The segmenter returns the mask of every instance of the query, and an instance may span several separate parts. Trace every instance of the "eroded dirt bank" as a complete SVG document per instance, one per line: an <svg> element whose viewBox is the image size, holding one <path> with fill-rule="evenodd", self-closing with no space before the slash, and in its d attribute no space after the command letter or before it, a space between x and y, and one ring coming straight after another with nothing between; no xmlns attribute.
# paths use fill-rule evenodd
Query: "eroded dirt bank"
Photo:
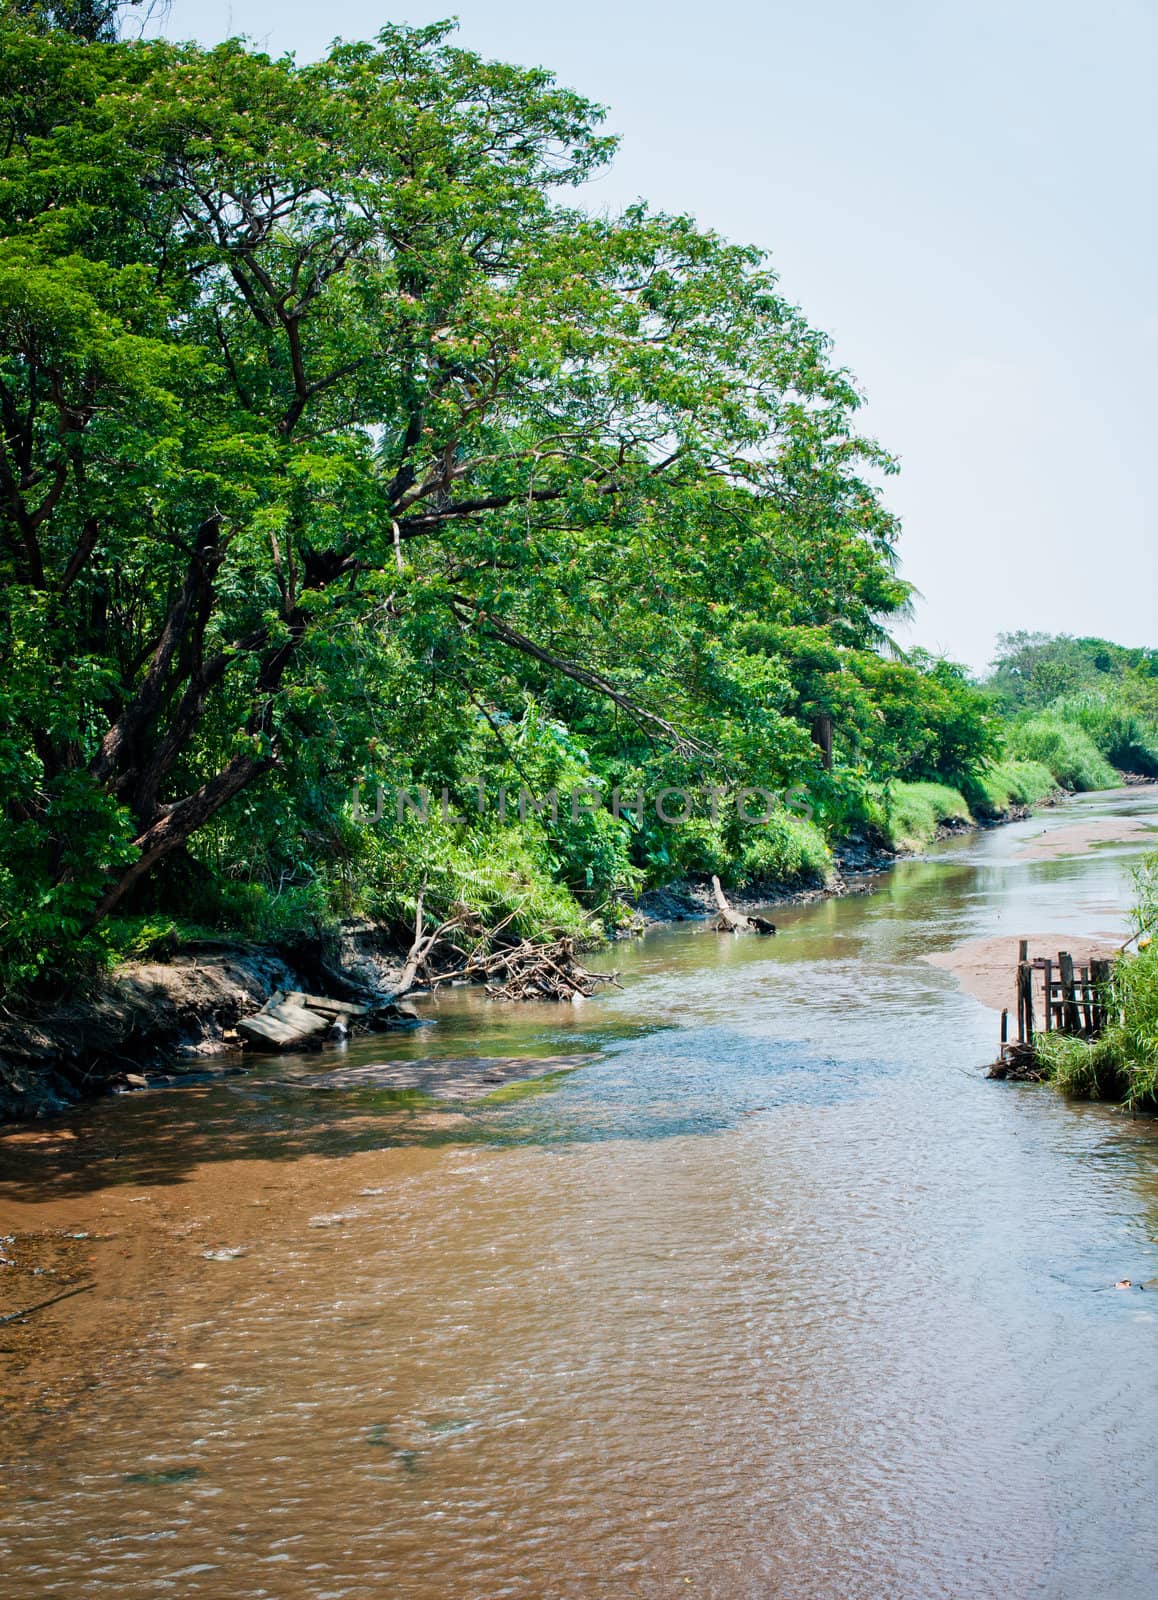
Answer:
<svg viewBox="0 0 1158 1600"><path fill-rule="evenodd" d="M127 1077L144 1071L188 1078L240 1070L236 1042L227 1036L239 1019L258 1011L276 990L304 988L345 998L391 1000L398 986L402 961L388 930L368 922L347 925L332 950L305 940L294 952L223 942L189 947L169 960L123 964L102 986L62 996L58 1003L33 1016L7 1015L0 1023L0 1123L49 1116L124 1083Z"/></svg>

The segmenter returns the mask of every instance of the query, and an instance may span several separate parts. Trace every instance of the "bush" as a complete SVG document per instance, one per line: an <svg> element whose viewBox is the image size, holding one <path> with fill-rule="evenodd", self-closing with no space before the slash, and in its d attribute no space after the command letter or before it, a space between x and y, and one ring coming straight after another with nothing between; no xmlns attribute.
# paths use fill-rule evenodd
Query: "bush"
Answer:
<svg viewBox="0 0 1158 1600"><path fill-rule="evenodd" d="M1070 791L1086 791L1114 787L1118 780L1116 772L1085 731L1074 722L1065 720L1051 711L1018 721L1011 726L1007 738L1007 753L1011 758L1039 763L1047 767L1061 786Z"/></svg>
<svg viewBox="0 0 1158 1600"><path fill-rule="evenodd" d="M662 830L652 829L645 858L648 883L668 882L689 875L718 875L724 884L736 888L758 880L798 886L826 883L832 868L832 856L820 827L784 809L776 809L768 822L743 824L734 819L714 823L707 817L692 817L680 825Z"/></svg>
<svg viewBox="0 0 1158 1600"><path fill-rule="evenodd" d="M972 817L968 805L960 792L948 786L934 783L896 783L887 801L886 826L889 840L896 849L918 849L934 840L940 823L955 821L972 822Z"/></svg>
<svg viewBox="0 0 1158 1600"><path fill-rule="evenodd" d="M646 817L638 842L648 884L664 884L691 874L717 874L725 881L735 881L736 852L730 848L722 826L706 817L693 816L677 826L665 827Z"/></svg>
<svg viewBox="0 0 1158 1600"><path fill-rule="evenodd" d="M831 854L823 835L814 823L786 811L777 811L768 822L761 825L745 843L738 865L743 881L772 880L780 882L824 884L832 871Z"/></svg>
<svg viewBox="0 0 1158 1600"><path fill-rule="evenodd" d="M490 928L509 918L510 931L526 937L564 935L589 938L602 930L585 914L568 888L554 879L541 837L495 821L469 825L452 819L445 823L433 809L427 823L396 824L382 832L369 825L366 853L359 867L361 909L378 918L412 926L419 893L423 892L428 921L445 917L457 906L468 906Z"/></svg>

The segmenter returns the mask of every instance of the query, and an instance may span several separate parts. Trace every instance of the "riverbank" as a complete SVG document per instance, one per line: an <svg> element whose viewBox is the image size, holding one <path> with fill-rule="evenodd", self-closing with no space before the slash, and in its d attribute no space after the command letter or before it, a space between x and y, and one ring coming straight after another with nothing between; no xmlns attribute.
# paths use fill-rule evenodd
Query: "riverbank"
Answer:
<svg viewBox="0 0 1158 1600"><path fill-rule="evenodd" d="M277 990L303 989L386 1004L399 998L407 952L403 941L391 930L365 920L342 926L327 948L316 938L304 938L290 949L209 940L184 947L164 961L125 963L89 992L74 994L41 1014L8 1019L0 1028L0 1124L55 1116L86 1099L148 1087L196 1082L245 1072L255 1057L242 1056L235 1024L262 1008ZM878 876L913 853L863 833L844 839L833 852L833 871L826 880L797 883L759 878L729 893L737 910L803 905L847 895L871 893ZM651 925L707 918L717 911L709 879L706 875L645 893L630 906L634 919L619 937L635 937ZM1015 806L1001 816L941 824L936 833L939 840L1024 819L1027 808Z"/></svg>
<svg viewBox="0 0 1158 1600"><path fill-rule="evenodd" d="M729 900L737 909L746 912L791 905L805 905L824 900L872 892L874 879L900 862L922 853L922 847L891 844L879 837L859 832L840 842L833 850L833 866L828 878L800 884L776 879L756 879L728 891ZM645 927L714 916L717 909L708 873L644 893L631 905ZM1035 810L1057 804L1059 796L1052 796L1033 808L1017 805L991 816L957 818L937 824L931 844L1026 820Z"/></svg>
<svg viewBox="0 0 1158 1600"><path fill-rule="evenodd" d="M404 956L385 931L366 921L345 925L328 948L316 939L302 939L292 950L218 940L189 944L164 961L130 962L115 969L107 979L34 1015L9 1015L0 1028L0 1123L52 1116L84 1100L105 1094L178 1082L190 1083L244 1072L249 1058L243 1056L235 1025L262 1009L277 991L310 990L344 999L375 1000L375 1025L413 1025L393 1004L402 985Z"/></svg>

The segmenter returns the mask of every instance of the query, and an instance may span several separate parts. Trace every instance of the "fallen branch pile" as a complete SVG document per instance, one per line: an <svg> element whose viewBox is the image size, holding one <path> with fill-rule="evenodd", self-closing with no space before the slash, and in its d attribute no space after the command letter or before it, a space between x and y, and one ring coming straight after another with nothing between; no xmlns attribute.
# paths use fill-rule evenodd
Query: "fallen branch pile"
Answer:
<svg viewBox="0 0 1158 1600"><path fill-rule="evenodd" d="M487 991L492 997L508 1000L545 999L568 1001L592 996L601 983L620 987L617 973L605 974L588 971L576 958L572 939L563 938L548 944L537 944L524 940L516 946L500 949L485 956L477 956L467 963L461 976L485 982Z"/></svg>
<svg viewBox="0 0 1158 1600"><path fill-rule="evenodd" d="M483 984L491 997L506 1000L544 999L568 1001L592 996L601 983L620 987L617 973L606 974L588 971L577 959L573 938L563 937L545 943L512 938L508 930L517 913L512 912L493 928L484 928L478 915L462 905L455 906L447 919L429 930L424 916L424 894L418 896L414 936L396 995L401 995L418 985L433 988L452 981ZM448 934L470 936L471 947L466 950Z"/></svg>
<svg viewBox="0 0 1158 1600"><path fill-rule="evenodd" d="M1003 1043L999 1058L988 1067L986 1075L992 1079L1025 1082L1041 1082L1043 1076L1034 1045L1016 1041Z"/></svg>

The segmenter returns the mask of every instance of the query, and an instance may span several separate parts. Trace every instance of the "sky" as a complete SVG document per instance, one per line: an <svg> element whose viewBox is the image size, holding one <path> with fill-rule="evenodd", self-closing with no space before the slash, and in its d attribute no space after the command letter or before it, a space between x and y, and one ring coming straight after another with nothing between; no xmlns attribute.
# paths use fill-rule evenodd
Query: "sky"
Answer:
<svg viewBox="0 0 1158 1600"><path fill-rule="evenodd" d="M1132 645L1158 645L1158 521L1150 467L1158 431L1155 163L1158 121L1150 111L1158 62L1158 0L916 0L714 0L587 0L565 7L522 0L459 0L460 42L490 57L549 67L564 83L608 108L607 127L623 140L616 162L587 191L589 205L615 210L639 198L767 251L783 293L834 339L835 360L852 371L867 399L863 426L901 460L885 493L902 520L902 575L918 588L914 616L897 637L984 669L999 632L1024 629L1099 635ZM312 60L336 37L369 37L386 22L426 23L448 14L447 6L363 0L173 0L158 31L207 43L241 33L270 51Z"/></svg>

